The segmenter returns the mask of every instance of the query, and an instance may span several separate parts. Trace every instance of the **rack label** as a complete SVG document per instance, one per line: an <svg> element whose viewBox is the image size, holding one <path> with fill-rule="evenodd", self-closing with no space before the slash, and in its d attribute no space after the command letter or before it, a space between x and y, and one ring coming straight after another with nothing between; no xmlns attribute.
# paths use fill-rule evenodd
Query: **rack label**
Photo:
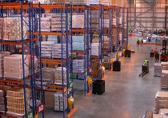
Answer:
<svg viewBox="0 0 168 118"><path fill-rule="evenodd" d="M28 113L26 118L33 118L33 111L32 111Z"/></svg>
<svg viewBox="0 0 168 118"><path fill-rule="evenodd" d="M44 111L44 104L42 104L37 107L38 111L38 115L39 114Z"/></svg>

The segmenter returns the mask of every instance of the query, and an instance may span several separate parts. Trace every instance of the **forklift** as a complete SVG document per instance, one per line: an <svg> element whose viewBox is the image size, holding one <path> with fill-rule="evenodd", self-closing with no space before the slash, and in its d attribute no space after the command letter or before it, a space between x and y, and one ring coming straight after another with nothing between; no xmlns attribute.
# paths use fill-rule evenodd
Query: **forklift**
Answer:
<svg viewBox="0 0 168 118"><path fill-rule="evenodd" d="M168 53L167 44L167 40L164 39L162 43L162 49L159 51L161 52L160 59L161 62L167 62L168 60Z"/></svg>

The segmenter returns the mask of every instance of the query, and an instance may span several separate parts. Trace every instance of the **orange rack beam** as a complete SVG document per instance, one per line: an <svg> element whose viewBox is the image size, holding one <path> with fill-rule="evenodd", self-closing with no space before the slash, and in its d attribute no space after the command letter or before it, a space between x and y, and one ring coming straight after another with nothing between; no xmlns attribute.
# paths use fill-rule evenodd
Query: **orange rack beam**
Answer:
<svg viewBox="0 0 168 118"><path fill-rule="evenodd" d="M91 5L90 8L97 10L99 10L101 6L102 5Z"/></svg>
<svg viewBox="0 0 168 118"><path fill-rule="evenodd" d="M67 34L65 33L53 32L41 32L41 35L46 35L46 36L50 35L57 36L62 36ZM34 35L39 35L39 32L35 32Z"/></svg>
<svg viewBox="0 0 168 118"><path fill-rule="evenodd" d="M98 59L99 59L99 56L91 56L91 58Z"/></svg>
<svg viewBox="0 0 168 118"><path fill-rule="evenodd" d="M72 9L86 9L88 7L84 6L72 6Z"/></svg>
<svg viewBox="0 0 168 118"><path fill-rule="evenodd" d="M23 86L24 82L23 81L19 81L9 80L2 80L4 79L0 80L0 82L5 82L9 83L22 84Z"/></svg>
<svg viewBox="0 0 168 118"><path fill-rule="evenodd" d="M119 26L114 26L112 27L117 28Z"/></svg>
<svg viewBox="0 0 168 118"><path fill-rule="evenodd" d="M0 42L0 44L7 45L22 45L22 40L21 42L11 41L8 41L4 42ZM33 39L32 42L35 41L39 41L39 39ZM26 41L23 43L27 43L27 44L31 42L29 41L30 40Z"/></svg>
<svg viewBox="0 0 168 118"><path fill-rule="evenodd" d="M75 32L85 33L83 32L87 31L87 29L73 29L69 31L73 32L77 33Z"/></svg>
<svg viewBox="0 0 168 118"><path fill-rule="evenodd" d="M63 60L53 59L42 59L42 63L44 64L48 64L61 65L64 63L66 63L66 61L65 59L62 64L62 61ZM39 62L41 61L39 60L38 60Z"/></svg>
<svg viewBox="0 0 168 118"><path fill-rule="evenodd" d="M85 51L72 51L72 53L84 54L88 51L87 50Z"/></svg>
<svg viewBox="0 0 168 118"><path fill-rule="evenodd" d="M113 6L112 9L116 10L117 9L120 7Z"/></svg>
<svg viewBox="0 0 168 118"><path fill-rule="evenodd" d="M66 7L66 5L41 5L41 9L42 8L46 10L57 9L62 9L60 8L65 9ZM69 8L68 6L67 8Z"/></svg>

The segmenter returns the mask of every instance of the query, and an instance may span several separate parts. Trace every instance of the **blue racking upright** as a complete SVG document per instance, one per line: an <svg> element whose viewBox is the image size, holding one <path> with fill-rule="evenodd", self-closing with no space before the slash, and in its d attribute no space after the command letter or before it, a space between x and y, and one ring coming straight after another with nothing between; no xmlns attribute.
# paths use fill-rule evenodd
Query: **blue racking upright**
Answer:
<svg viewBox="0 0 168 118"><path fill-rule="evenodd" d="M103 51L104 49L103 48L104 46L103 41L104 43L103 38L103 22L104 18L103 5L99 4L95 5L91 4L90 7L90 34L91 46L90 63L91 61L90 67L91 65L91 75L94 81L95 80L100 80L102 79L104 75L102 74L101 73L101 69L100 69L103 64ZM94 49L91 48L96 48Z"/></svg>
<svg viewBox="0 0 168 118"><path fill-rule="evenodd" d="M0 42L1 46L1 51L10 51L11 53L11 48L5 49L5 45L8 45L8 47L14 44L15 48L13 54L17 54L16 47L17 46L21 46L21 55L22 59L21 60L22 64L21 66L22 78L16 78L14 79L9 77L3 76L1 80L0 79L1 84L7 86L23 88L23 95L24 101L23 106L19 106L22 108L24 107L22 114L20 114L22 109L19 109L15 108L13 108L18 110L9 109L4 113L0 113L0 116L11 117L33 117L39 113L42 113L41 117L44 117L44 111L43 113L44 108L43 103L43 88L41 87L42 88L39 87L38 91L40 92L40 96L38 99L37 96L36 89L37 91L36 80L38 78L40 78L40 83L42 86L42 73L41 68L42 70L41 61L41 50L40 50L39 51L39 55L37 55L35 55L37 50L35 50L34 46L36 42L39 42L39 45L40 49L41 49L41 39L40 32L37 36L39 37L34 37L34 33L37 29L36 28L38 24L36 23L40 21L40 17L36 17L36 15L40 15L39 8L40 10L40 4L35 5L31 3L27 3L20 2L16 3L0 3L1 8L0 12L1 19L8 21L8 20L12 18L13 19L17 18L19 22L14 22L14 24L19 24L20 29L20 33L18 35L21 37L14 38L9 32L8 37L4 38L5 33L1 38ZM35 57L39 56L39 65L37 66L34 64L38 61L35 62ZM27 88L31 90L30 95L28 91L27 93ZM26 67L29 71L27 75L26 73ZM26 53L25 51L26 49L30 50ZM15 105L15 103L17 101L13 101ZM38 30L40 31L40 26ZM18 30L14 29L12 29L16 31ZM14 97L18 98L16 96L12 96ZM29 60L28 64L27 60ZM28 27L25 29L23 28ZM17 113L14 112L17 111ZM16 28L18 27L13 27Z"/></svg>
<svg viewBox="0 0 168 118"><path fill-rule="evenodd" d="M84 94L85 96L89 93L91 89L89 87L87 83L87 79L89 76L89 51L90 45L89 28L89 10L87 5L72 5L72 10L71 14L72 14L71 18L72 22L71 26L72 40L71 38L72 44L72 51L71 51L73 55L72 57L73 62L72 63L72 71L71 76L73 79L82 80L84 81Z"/></svg>

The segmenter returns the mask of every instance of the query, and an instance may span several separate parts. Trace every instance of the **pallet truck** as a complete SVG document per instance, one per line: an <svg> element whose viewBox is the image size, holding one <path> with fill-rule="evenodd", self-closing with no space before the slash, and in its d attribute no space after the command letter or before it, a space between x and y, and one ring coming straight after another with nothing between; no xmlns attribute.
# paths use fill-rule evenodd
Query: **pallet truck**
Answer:
<svg viewBox="0 0 168 118"><path fill-rule="evenodd" d="M142 73L139 74L139 77L142 77L148 73L149 73L149 63L148 65L144 65L143 63L142 68Z"/></svg>

